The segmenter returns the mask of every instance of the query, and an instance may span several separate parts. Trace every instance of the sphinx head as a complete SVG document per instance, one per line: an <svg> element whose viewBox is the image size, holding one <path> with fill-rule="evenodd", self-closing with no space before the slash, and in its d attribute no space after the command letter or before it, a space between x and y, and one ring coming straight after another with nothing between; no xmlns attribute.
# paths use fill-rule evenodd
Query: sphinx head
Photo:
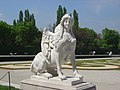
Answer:
<svg viewBox="0 0 120 90"><path fill-rule="evenodd" d="M73 23L73 19L69 14L65 14L61 19L60 23L64 28L68 30L72 27Z"/></svg>

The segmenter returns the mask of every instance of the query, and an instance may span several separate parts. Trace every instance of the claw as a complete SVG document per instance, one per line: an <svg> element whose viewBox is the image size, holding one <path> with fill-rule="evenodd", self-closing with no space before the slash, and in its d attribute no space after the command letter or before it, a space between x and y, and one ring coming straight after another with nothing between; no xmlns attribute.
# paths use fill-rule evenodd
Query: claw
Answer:
<svg viewBox="0 0 120 90"><path fill-rule="evenodd" d="M67 79L67 77L63 75L59 75L61 76L58 76L61 80L62 81Z"/></svg>
<svg viewBox="0 0 120 90"><path fill-rule="evenodd" d="M52 74L48 73L43 73L42 76L47 77L45 78L49 79L53 77Z"/></svg>
<svg viewBox="0 0 120 90"><path fill-rule="evenodd" d="M76 78L83 79L83 76L79 74L76 74L74 77Z"/></svg>

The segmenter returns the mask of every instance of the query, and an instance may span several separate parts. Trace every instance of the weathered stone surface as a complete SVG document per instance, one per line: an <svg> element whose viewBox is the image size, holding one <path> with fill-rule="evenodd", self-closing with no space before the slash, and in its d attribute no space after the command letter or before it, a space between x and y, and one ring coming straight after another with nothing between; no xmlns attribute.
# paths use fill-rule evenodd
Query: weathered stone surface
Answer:
<svg viewBox="0 0 120 90"><path fill-rule="evenodd" d="M52 78L48 80L48 79L41 76L37 77L39 76L32 76L31 78L21 81L21 89L24 90L96 90L96 89L95 85L91 83L83 82L83 81L76 78L68 77L67 80L60 81L62 80L57 77Z"/></svg>
<svg viewBox="0 0 120 90"><path fill-rule="evenodd" d="M31 71L36 75L40 75L40 74L48 78L51 78L57 75L56 74L57 72L58 77L62 79L60 80L65 80L66 78L66 76L62 73L61 66L62 65L64 64L66 60L70 60L73 67L73 71L74 77L81 78L83 78L83 76L79 74L76 68L75 59L75 53L76 43L76 39L72 31L73 19L69 14L65 14L61 19L60 23L56 26L54 32L49 31L46 27L43 31L41 45L41 52L38 53L35 57L31 65ZM55 72L56 67L57 69Z"/></svg>
<svg viewBox="0 0 120 90"><path fill-rule="evenodd" d="M65 14L61 19L60 23L56 27L54 31L54 32L55 33L48 31L46 27L43 32L41 44L41 48L42 52L39 52L35 57L31 65L31 73L32 71L35 75L33 77L32 75L30 79L23 80L21 83L21 89L26 90L64 90L68 90L66 89L73 90L95 90L95 86L92 84L83 82L83 76L79 74L76 68L75 57L76 39L72 31L73 19L69 14ZM66 60L70 60L72 65L73 69L74 78L65 76L62 71L61 69L61 65L65 63Z"/></svg>
<svg viewBox="0 0 120 90"><path fill-rule="evenodd" d="M31 80L34 80L39 81L39 80L46 83L50 82L52 85L52 83L55 84L69 86L73 86L79 84L83 82L83 79L80 79L71 77L67 77L67 79L65 80L61 80L60 78L56 77L50 78L48 79L42 76L34 75L32 77L31 75Z"/></svg>

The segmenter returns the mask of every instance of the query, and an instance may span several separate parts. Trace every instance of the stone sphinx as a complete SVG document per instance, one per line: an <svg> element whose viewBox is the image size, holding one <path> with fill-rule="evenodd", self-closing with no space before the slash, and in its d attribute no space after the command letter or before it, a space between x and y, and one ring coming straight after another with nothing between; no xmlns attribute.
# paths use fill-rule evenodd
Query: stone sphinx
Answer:
<svg viewBox="0 0 120 90"><path fill-rule="evenodd" d="M51 78L55 76L57 76L62 80L64 80L68 78L62 73L61 66L66 60L70 60L73 67L73 71L74 77L79 78L83 78L83 76L79 74L76 68L75 59L75 53L76 43L76 39L72 31L73 19L70 15L66 14L61 18L60 25L59 23L57 27L56 25L55 31L54 33L48 30L47 29L46 27L43 31L43 32L41 44L41 52L38 53L35 57L31 65L31 71L35 74L39 76L43 76L47 78Z"/></svg>

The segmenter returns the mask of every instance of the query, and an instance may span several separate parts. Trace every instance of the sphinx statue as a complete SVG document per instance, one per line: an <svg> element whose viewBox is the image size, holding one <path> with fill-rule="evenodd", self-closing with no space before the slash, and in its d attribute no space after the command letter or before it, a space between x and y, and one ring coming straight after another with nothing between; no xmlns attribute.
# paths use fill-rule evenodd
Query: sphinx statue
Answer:
<svg viewBox="0 0 120 90"><path fill-rule="evenodd" d="M41 52L40 52L37 54L32 62L31 67L31 71L35 74L39 76L43 76L49 79L50 78L57 76L62 80L64 80L68 78L62 73L61 65L63 65L65 61L70 60L73 67L73 71L74 77L79 78L83 78L83 76L79 74L76 68L75 59L75 53L76 43L76 39L72 31L73 19L70 15L66 14L61 18L61 19L60 23L57 25L54 31L54 33L50 31L46 28L44 28L42 36L41 47Z"/></svg>

